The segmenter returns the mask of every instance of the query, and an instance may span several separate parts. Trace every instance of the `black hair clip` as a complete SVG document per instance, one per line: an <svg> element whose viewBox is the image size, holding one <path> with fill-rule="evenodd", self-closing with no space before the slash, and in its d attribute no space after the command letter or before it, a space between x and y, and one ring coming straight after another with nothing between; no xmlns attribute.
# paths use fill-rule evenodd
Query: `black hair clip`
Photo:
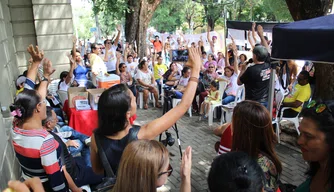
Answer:
<svg viewBox="0 0 334 192"><path fill-rule="evenodd" d="M247 168L244 164L244 166L241 166L238 168L242 173L247 174L248 172Z"/></svg>

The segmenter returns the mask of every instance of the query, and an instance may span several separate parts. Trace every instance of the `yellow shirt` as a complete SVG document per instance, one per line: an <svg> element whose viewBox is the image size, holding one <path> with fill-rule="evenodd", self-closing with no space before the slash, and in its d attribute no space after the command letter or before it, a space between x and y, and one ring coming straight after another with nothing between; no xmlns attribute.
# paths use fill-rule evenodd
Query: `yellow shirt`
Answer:
<svg viewBox="0 0 334 192"><path fill-rule="evenodd" d="M92 72L97 74L100 75L100 72L103 74L107 73L107 68L104 62L101 57L93 53L90 56L90 60L91 68Z"/></svg>
<svg viewBox="0 0 334 192"><path fill-rule="evenodd" d="M160 79L163 74L168 70L166 65L164 64L155 64L154 67L154 78L156 79Z"/></svg>
<svg viewBox="0 0 334 192"><path fill-rule="evenodd" d="M16 91L16 95L17 95L23 91L25 89L23 88L20 89Z"/></svg>
<svg viewBox="0 0 334 192"><path fill-rule="evenodd" d="M304 103L304 102L308 101L311 95L311 89L309 84L302 86L300 84L296 84L295 86L289 95L285 98L283 102L293 102L297 100ZM297 108L291 108L294 110L298 112L301 112L303 105L302 105Z"/></svg>

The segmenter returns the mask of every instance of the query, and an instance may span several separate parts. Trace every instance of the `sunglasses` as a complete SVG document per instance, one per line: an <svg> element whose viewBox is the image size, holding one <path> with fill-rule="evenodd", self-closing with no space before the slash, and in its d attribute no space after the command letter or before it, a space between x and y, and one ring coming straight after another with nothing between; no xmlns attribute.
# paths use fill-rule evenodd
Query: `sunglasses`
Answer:
<svg viewBox="0 0 334 192"><path fill-rule="evenodd" d="M123 66L122 68L127 68L127 66Z"/></svg>
<svg viewBox="0 0 334 192"><path fill-rule="evenodd" d="M318 104L315 109L316 113L321 113L326 109L328 109L330 113L332 113L331 109L324 104ZM314 101L313 99L307 106L307 108L311 108L315 107L316 103L315 99Z"/></svg>
<svg viewBox="0 0 334 192"><path fill-rule="evenodd" d="M168 177L172 174L173 170L172 166L169 164L168 169L166 172L162 172L158 174L158 178L159 177L165 174L169 174L167 175Z"/></svg>
<svg viewBox="0 0 334 192"><path fill-rule="evenodd" d="M207 67L210 68L215 68L211 66L212 67Z"/></svg>
<svg viewBox="0 0 334 192"><path fill-rule="evenodd" d="M111 42L107 42L106 44L113 44Z"/></svg>

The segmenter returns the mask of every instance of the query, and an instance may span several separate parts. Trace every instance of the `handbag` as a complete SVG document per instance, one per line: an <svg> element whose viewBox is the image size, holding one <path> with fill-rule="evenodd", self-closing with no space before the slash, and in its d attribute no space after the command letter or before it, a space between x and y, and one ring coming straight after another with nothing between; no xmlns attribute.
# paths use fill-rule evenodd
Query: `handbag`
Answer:
<svg viewBox="0 0 334 192"><path fill-rule="evenodd" d="M101 161L106 173L106 176L100 184L96 186L96 192L106 192L111 190L115 184L116 182L116 176L113 171L111 167L104 151L102 147L101 140L100 136L97 134L95 134L95 139ZM132 129L133 129L131 133L129 135L127 144L134 140L137 140L137 135L139 131L140 127L140 126L133 125Z"/></svg>

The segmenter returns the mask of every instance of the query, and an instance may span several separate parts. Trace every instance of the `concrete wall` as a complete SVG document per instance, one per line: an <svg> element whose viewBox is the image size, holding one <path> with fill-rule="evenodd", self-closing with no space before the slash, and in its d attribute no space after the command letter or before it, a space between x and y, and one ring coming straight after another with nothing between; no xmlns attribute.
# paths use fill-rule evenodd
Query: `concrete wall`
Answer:
<svg viewBox="0 0 334 192"><path fill-rule="evenodd" d="M44 50L45 54L53 63L57 71L52 78L58 78L61 71L69 69L68 60L65 53L70 51L72 44L71 38L73 33L72 11L71 7L70 0L1 0L0 3L0 90L0 105L8 107L13 101L16 89L15 82L17 76L27 69L27 61L30 57L26 50L29 44L37 45ZM11 128L11 118L4 118L0 112L0 155L0 184L0 192L7 186L8 179L19 179L20 175L20 167L17 161L10 141L9 132Z"/></svg>

